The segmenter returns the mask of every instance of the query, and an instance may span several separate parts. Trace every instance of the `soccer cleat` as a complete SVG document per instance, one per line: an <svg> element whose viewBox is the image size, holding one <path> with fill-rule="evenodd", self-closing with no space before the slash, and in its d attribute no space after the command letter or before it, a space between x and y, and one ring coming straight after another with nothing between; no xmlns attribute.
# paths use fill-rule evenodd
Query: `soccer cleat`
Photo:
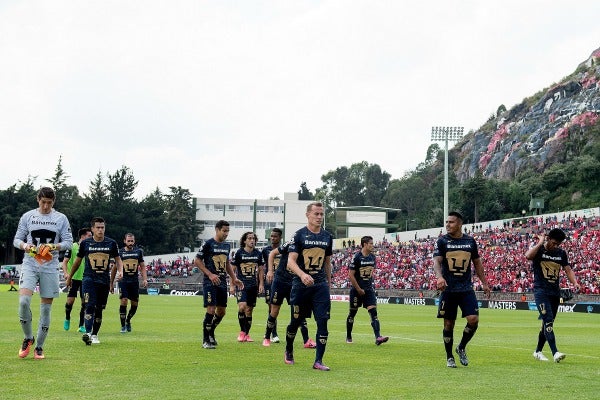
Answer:
<svg viewBox="0 0 600 400"><path fill-rule="evenodd" d="M271 341L271 343L280 343L280 340L278 336L272 336Z"/></svg>
<svg viewBox="0 0 600 400"><path fill-rule="evenodd" d="M271 340L270 340L266 338L264 339L263 340L262 345L265 347L269 347L271 344Z"/></svg>
<svg viewBox="0 0 600 400"><path fill-rule="evenodd" d="M78 330L78 332L83 333L87 332L86 331L85 326L80 326Z"/></svg>
<svg viewBox="0 0 600 400"><path fill-rule="evenodd" d="M313 369L315 369L323 371L330 371L330 368L318 361L313 364Z"/></svg>
<svg viewBox="0 0 600 400"><path fill-rule="evenodd" d="M65 318L63 325L64 330L67 331L70 329L70 320L66 320Z"/></svg>
<svg viewBox="0 0 600 400"><path fill-rule="evenodd" d="M215 347L212 343L208 342L204 342L202 346L205 349L215 349Z"/></svg>
<svg viewBox="0 0 600 400"><path fill-rule="evenodd" d="M126 327L124 326L122 326L120 330L120 333L127 333Z"/></svg>
<svg viewBox="0 0 600 400"><path fill-rule="evenodd" d="M20 358L24 358L27 357L33 344L34 344L35 340L34 338L29 339L25 338L23 341L21 349L19 350L19 354L18 354Z"/></svg>
<svg viewBox="0 0 600 400"><path fill-rule="evenodd" d="M212 345L216 347L218 344L218 343L213 335L209 335L208 340L209 338L209 341Z"/></svg>
<svg viewBox="0 0 600 400"><path fill-rule="evenodd" d="M253 342L255 341L251 338L249 334L245 334L244 338L244 342Z"/></svg>
<svg viewBox="0 0 600 400"><path fill-rule="evenodd" d="M129 322L126 323L126 328L127 332L131 332L132 328L131 327L131 323Z"/></svg>
<svg viewBox="0 0 600 400"><path fill-rule="evenodd" d="M547 357L540 351L537 351L533 353L533 357L538 360L541 361L549 361Z"/></svg>
<svg viewBox="0 0 600 400"><path fill-rule="evenodd" d="M89 346L90 345L92 344L92 340L89 334L88 333L84 333L82 336L82 339L85 344Z"/></svg>
<svg viewBox="0 0 600 400"><path fill-rule="evenodd" d="M97 335L91 335L91 343L94 344L100 344L100 343L99 339Z"/></svg>
<svg viewBox="0 0 600 400"><path fill-rule="evenodd" d="M238 342L244 342L245 340L245 333L242 331L241 331L238 336L237 339Z"/></svg>
<svg viewBox="0 0 600 400"><path fill-rule="evenodd" d="M353 343L353 339L350 337L349 339L347 336L346 341L346 343L350 344Z"/></svg>
<svg viewBox="0 0 600 400"><path fill-rule="evenodd" d="M455 349L456 352L459 356L460 363L464 366L468 366L469 360L468 362L468 358L466 354L466 349L461 349L457 346Z"/></svg>
<svg viewBox="0 0 600 400"><path fill-rule="evenodd" d="M293 365L294 364L294 360L293 353L286 350L284 353L284 359L285 363L289 365Z"/></svg>
<svg viewBox="0 0 600 400"><path fill-rule="evenodd" d="M34 359L44 359L45 357L42 348L36 347L34 350Z"/></svg>
<svg viewBox="0 0 600 400"><path fill-rule="evenodd" d="M447 367L452 368L457 368L457 366L453 357L451 357L447 359Z"/></svg>
<svg viewBox="0 0 600 400"><path fill-rule="evenodd" d="M316 348L317 345L316 344L313 340L309 338L304 344L304 348L308 348L312 349Z"/></svg>
<svg viewBox="0 0 600 400"><path fill-rule="evenodd" d="M555 363L558 363L564 359L565 359L566 355L567 354L562 353L557 351L553 356L553 359Z"/></svg>
<svg viewBox="0 0 600 400"><path fill-rule="evenodd" d="M387 336L380 336L376 338L375 343L378 346L382 344L383 343L387 342L389 339L389 337Z"/></svg>

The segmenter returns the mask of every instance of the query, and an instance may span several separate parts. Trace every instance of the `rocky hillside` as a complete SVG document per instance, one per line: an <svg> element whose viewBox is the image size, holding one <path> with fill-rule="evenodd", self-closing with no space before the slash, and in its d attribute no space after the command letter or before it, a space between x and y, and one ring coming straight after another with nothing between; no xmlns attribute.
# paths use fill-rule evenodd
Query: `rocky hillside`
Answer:
<svg viewBox="0 0 600 400"><path fill-rule="evenodd" d="M454 165L457 178L462 182L474 176L477 170L481 170L485 177L501 179L513 179L522 171L532 169L540 173L555 162L564 162L568 157L577 156L583 147L591 142L600 140L590 128L600 123L600 48L593 52L588 59L579 65L576 71L551 88L543 90L508 110L500 106L498 114L476 131L470 132L453 149L456 161Z"/></svg>

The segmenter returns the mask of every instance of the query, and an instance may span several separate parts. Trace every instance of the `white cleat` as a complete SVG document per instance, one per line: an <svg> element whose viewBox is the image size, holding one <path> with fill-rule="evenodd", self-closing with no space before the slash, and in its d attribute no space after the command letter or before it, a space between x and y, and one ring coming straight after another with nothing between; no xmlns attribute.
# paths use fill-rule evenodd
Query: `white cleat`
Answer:
<svg viewBox="0 0 600 400"><path fill-rule="evenodd" d="M567 355L557 351L553 356L554 362L557 363L558 363L563 360L566 356Z"/></svg>
<svg viewBox="0 0 600 400"><path fill-rule="evenodd" d="M533 357L537 360L542 361L549 361L547 357L540 351L533 353Z"/></svg>
<svg viewBox="0 0 600 400"><path fill-rule="evenodd" d="M94 344L100 344L100 341L97 335L91 335L91 343Z"/></svg>

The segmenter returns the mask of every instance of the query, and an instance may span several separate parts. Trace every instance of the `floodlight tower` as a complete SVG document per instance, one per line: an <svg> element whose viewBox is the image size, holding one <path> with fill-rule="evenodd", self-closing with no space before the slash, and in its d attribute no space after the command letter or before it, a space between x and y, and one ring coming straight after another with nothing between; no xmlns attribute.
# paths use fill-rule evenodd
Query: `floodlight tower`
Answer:
<svg viewBox="0 0 600 400"><path fill-rule="evenodd" d="M463 135L464 127L432 127L431 137L431 141L441 141L445 142L444 176L444 213L442 226L445 226L445 219L448 214L448 144L449 141L457 141L461 139Z"/></svg>

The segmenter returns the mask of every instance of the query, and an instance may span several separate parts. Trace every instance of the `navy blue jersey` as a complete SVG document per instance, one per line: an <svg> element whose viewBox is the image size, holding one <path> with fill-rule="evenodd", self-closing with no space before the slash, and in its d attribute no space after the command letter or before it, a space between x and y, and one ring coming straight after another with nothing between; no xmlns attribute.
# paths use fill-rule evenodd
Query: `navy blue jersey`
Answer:
<svg viewBox="0 0 600 400"><path fill-rule="evenodd" d="M244 289L258 286L258 268L264 264L262 255L260 251L254 248L250 253L241 248L236 251L232 264L236 266L237 276L244 284Z"/></svg>
<svg viewBox="0 0 600 400"><path fill-rule="evenodd" d="M143 249L136 247L129 251L126 247L120 248L119 254L123 264L123 281L138 281L138 268L140 264L144 262L143 253Z"/></svg>
<svg viewBox="0 0 600 400"><path fill-rule="evenodd" d="M373 289L373 272L376 266L376 259L374 254L370 254L366 256L363 255L361 250L354 255L352 263L349 267L350 270L353 271L355 278L359 285L363 289Z"/></svg>
<svg viewBox="0 0 600 400"><path fill-rule="evenodd" d="M82 258L82 263L85 267L84 271L83 278L90 278L95 282L109 285L110 281L110 265L109 260L119 256L119 249L116 241L108 237L99 242L95 241L93 236L82 241L79 247L77 257Z"/></svg>
<svg viewBox="0 0 600 400"><path fill-rule="evenodd" d="M293 241L289 241L278 247L279 255L275 256L274 263L275 274L278 281L287 283L291 284L295 274L287 267L287 263L289 254L289 248Z"/></svg>
<svg viewBox="0 0 600 400"><path fill-rule="evenodd" d="M298 253L297 263L302 271L311 275L315 284L327 282L327 275L324 267L326 257L332 256L332 244L333 240L331 235L326 231L321 229L319 233L313 233L306 226L296 232L289 247L289 253ZM294 276L294 283L301 283L299 276Z"/></svg>
<svg viewBox="0 0 600 400"><path fill-rule="evenodd" d="M446 291L453 292L463 292L473 290L471 262L479 258L477 242L472 237L463 233L461 238L453 238L447 234L438 238L433 255L433 257L442 256L442 273L447 285Z"/></svg>
<svg viewBox="0 0 600 400"><path fill-rule="evenodd" d="M196 255L196 257L202 260L205 266L210 272L219 276L221 282L219 286L227 288L226 278L227 276L227 263L230 250L230 244L223 242L217 242L213 237L205 242ZM204 285L213 285L209 278L205 274L204 279Z"/></svg>
<svg viewBox="0 0 600 400"><path fill-rule="evenodd" d="M273 249L272 245L267 245L269 246L264 247L261 251L265 268L265 275L268 271L268 258L270 253Z"/></svg>
<svg viewBox="0 0 600 400"><path fill-rule="evenodd" d="M560 296L559 276L561 268L569 265L567 253L562 248L558 248L551 252L549 252L542 245L532 260L532 267L534 274L534 290L549 295L556 296Z"/></svg>

